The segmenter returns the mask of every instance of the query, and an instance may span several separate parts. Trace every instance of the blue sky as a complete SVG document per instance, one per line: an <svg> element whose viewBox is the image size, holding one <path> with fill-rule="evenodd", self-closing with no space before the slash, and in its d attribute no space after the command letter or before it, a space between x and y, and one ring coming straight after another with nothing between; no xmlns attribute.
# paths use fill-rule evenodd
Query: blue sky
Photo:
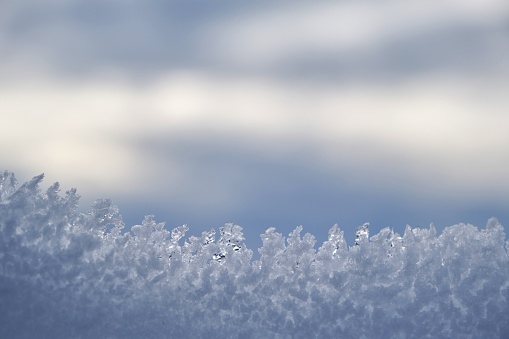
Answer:
<svg viewBox="0 0 509 339"><path fill-rule="evenodd" d="M261 245L258 235L271 225L286 234L299 225L323 242L329 228L337 222L352 243L354 227L370 221L374 232L389 225L401 233L406 225L426 227L433 221L438 229L461 222L484 226L488 218L496 215L502 224L509 225L509 133L509 3L504 0L448 0L417 3L399 0L369 1L297 1L242 3L231 1L107 1L4 0L0 16L0 153L2 168L15 172L21 182L44 171L47 185L59 180L64 190L77 186L85 211L96 198L110 198L118 205L128 226L141 223L145 214L155 214L158 221L166 221L169 228L188 223L191 235L232 221L244 227L249 247Z"/></svg>

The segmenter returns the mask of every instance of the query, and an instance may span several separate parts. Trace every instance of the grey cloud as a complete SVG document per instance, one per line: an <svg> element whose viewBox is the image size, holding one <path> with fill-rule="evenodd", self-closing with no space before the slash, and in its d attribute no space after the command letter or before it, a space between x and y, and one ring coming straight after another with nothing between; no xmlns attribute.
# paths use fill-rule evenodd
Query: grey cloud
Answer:
<svg viewBox="0 0 509 339"><path fill-rule="evenodd" d="M146 2L86 1L64 4L49 1L43 2L30 1L24 4L11 1L10 14L4 18L0 32L3 42L3 61L11 61L21 57L47 65L53 71L83 76L88 73L99 73L112 69L136 76L156 76L158 72L173 69L189 68L226 73L316 80L347 81L376 81L380 79L418 76L431 72L497 72L501 69L507 70L507 58L503 58L509 51L507 40L509 26L488 26L465 22L456 22L406 34L385 37L368 48L349 51L341 50L321 50L317 48L304 48L291 51L281 57L269 61L258 60L248 63L228 57L228 52L214 50L224 45L226 36L215 34L213 28L222 22L231 23L230 30L236 30L235 21L244 19L248 15L270 13L277 6L279 15L284 15L283 6L295 6L299 4L240 4L229 1L213 4L207 1L179 2L157 1Z"/></svg>
<svg viewBox="0 0 509 339"><path fill-rule="evenodd" d="M197 66L197 63L206 61L196 48L196 37L202 38L208 23L253 6L248 4L236 5L230 1L213 4L207 1L179 2L157 1L145 2L127 1L123 2L111 1L84 1L69 3L31 1L27 3L10 2L10 15L5 17L0 28L0 36L3 41L4 60L8 61L21 57L45 63L54 72L75 73L82 75L87 72L100 72L106 69L119 69L127 73L139 74L148 73L152 76L160 70Z"/></svg>
<svg viewBox="0 0 509 339"><path fill-rule="evenodd" d="M298 80L322 81L338 83L361 82L384 82L388 80L402 80L437 74L444 74L460 76L485 76L490 75L498 76L503 72L509 72L509 39L509 26L488 27L463 25L438 29L407 36L384 40L368 49L353 51L321 52L313 49L291 54L267 64L257 64L238 66L237 71ZM218 67L227 73L227 69L235 68L235 64L223 64L219 62Z"/></svg>

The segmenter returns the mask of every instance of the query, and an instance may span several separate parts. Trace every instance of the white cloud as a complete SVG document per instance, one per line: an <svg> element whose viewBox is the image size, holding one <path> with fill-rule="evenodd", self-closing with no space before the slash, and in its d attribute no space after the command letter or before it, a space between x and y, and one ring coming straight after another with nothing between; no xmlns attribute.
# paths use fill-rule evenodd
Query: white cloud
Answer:
<svg viewBox="0 0 509 339"><path fill-rule="evenodd" d="M179 164L170 151L161 158L143 148L142 141L162 142L173 141L178 148L178 139L185 135L212 144L217 137L232 140L232 147L245 147L247 152L275 158L291 151L315 159L332 171L350 170L352 178L361 178L366 185L379 185L371 174L383 170L390 176L413 182L421 182L424 190L434 190L444 185L458 192L474 192L488 194L509 189L506 174L509 169L508 153L509 137L505 130L509 126L507 88L499 87L494 79L453 79L445 77L384 86L369 85L344 87L337 85L310 86L264 78L238 78L191 72L165 74L144 88L116 80L97 80L75 84L63 80L49 79L36 83L3 84L0 88L0 141L0 156L7 169L32 175L45 170L53 178L79 187L82 192L105 192L110 191L141 192L154 185L166 185L185 195L184 187L194 187L192 173L186 173L186 167L193 164ZM235 199L226 192L219 194L225 199Z"/></svg>

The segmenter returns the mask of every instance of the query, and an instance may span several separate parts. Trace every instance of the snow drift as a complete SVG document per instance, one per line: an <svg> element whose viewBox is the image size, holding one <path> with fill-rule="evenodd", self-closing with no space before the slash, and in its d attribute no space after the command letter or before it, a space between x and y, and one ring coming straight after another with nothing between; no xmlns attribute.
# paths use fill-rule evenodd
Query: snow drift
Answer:
<svg viewBox="0 0 509 339"><path fill-rule="evenodd" d="M272 227L261 235L263 242L259 260L252 260L253 252L244 245L240 226L229 224L196 237L185 238L186 225L169 231L150 216L127 232L115 206L108 200L98 200L87 214L77 213L78 197L74 189L60 196L58 182L42 194L38 185L44 176L38 176L19 187L12 173L0 173L0 337L5 338L238 338L309 338L313 337L358 338L494 338L509 337L509 263L503 228L495 219L490 219L485 230L462 224L447 228L438 237L432 225L429 229L407 228L402 237L387 228L370 238L367 224L357 230L356 246L347 246L342 233L335 225L329 232L329 238L316 251L314 238L311 234L300 235L302 228L298 226L286 239Z"/></svg>

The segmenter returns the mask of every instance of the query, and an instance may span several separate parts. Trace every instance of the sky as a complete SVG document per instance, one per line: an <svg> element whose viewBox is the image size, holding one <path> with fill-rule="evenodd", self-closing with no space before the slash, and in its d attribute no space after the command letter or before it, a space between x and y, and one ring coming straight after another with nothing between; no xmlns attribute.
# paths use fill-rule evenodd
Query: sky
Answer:
<svg viewBox="0 0 509 339"><path fill-rule="evenodd" d="M462 222L483 227L492 215L509 226L509 95L509 3L505 0L451 0L416 2L394 0L246 2L94 0L69 2L60 0L3 0L0 9L0 169L14 172L20 182L44 172L46 185L59 181L63 191L76 186L81 197L80 209L86 211L96 198L112 198L128 226L139 224L148 213L171 228L187 223L193 236L231 221L242 226L250 248L262 246L258 235L272 225L285 235L299 225L323 242L334 223L344 230L348 242L353 243L355 227L370 221L372 233L388 226L401 233L406 225L428 227L432 222L438 230Z"/></svg>

